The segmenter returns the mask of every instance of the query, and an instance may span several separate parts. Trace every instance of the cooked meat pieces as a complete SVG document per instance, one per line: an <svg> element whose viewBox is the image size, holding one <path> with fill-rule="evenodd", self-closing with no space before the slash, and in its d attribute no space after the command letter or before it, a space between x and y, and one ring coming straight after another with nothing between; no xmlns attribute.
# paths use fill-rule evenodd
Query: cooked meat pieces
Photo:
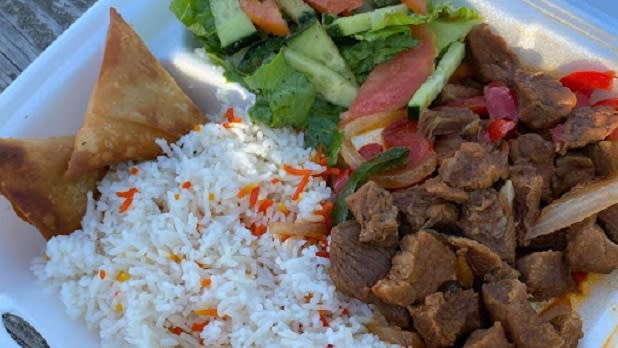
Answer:
<svg viewBox="0 0 618 348"><path fill-rule="evenodd" d="M434 142L433 146L436 153L438 157L438 161L441 165L444 161L449 158L452 157L459 148L466 140L462 136L456 135L445 136L437 137Z"/></svg>
<svg viewBox="0 0 618 348"><path fill-rule="evenodd" d="M461 229L464 236L475 240L489 247L499 255L504 260L510 263L514 262L516 243L515 227L511 209L505 199L497 192L493 188L480 191L473 191L470 195L470 200L463 205L460 218L457 224Z"/></svg>
<svg viewBox="0 0 618 348"><path fill-rule="evenodd" d="M589 144L603 140L613 131L618 127L618 110L607 107L582 107L577 109L567 118L566 122L555 127L551 130L556 152L565 155L568 150L582 148Z"/></svg>
<svg viewBox="0 0 618 348"><path fill-rule="evenodd" d="M331 232L330 255L330 276L337 289L347 295L358 299L364 302L372 303L378 301L371 291L371 287L388 273L391 268L391 260L396 251L396 247L382 248L360 242L359 238L361 227L356 221L348 221L335 226Z"/></svg>
<svg viewBox="0 0 618 348"><path fill-rule="evenodd" d="M377 336L381 340L385 342L398 345L404 347L424 347L423 341L418 333L401 329L400 327L389 325L372 320L365 325L369 331Z"/></svg>
<svg viewBox="0 0 618 348"><path fill-rule="evenodd" d="M553 197L552 192L551 183L554 171L554 161L555 153L553 144L549 141L544 140L539 134L533 133L526 133L510 141L510 151L509 156L514 165L532 165L536 170L537 174L543 178L543 183L542 198L545 203L550 203Z"/></svg>
<svg viewBox="0 0 618 348"><path fill-rule="evenodd" d="M564 251L567 245L567 241L568 229L563 229L553 233L545 235L540 236L529 240L526 240L524 244L519 246L524 246L528 251L533 250L539 251L544 250L551 249L555 251Z"/></svg>
<svg viewBox="0 0 618 348"><path fill-rule="evenodd" d="M591 146L589 154L594 164L596 170L596 174L600 176L607 176L615 174L618 174L618 141L601 141Z"/></svg>
<svg viewBox="0 0 618 348"><path fill-rule="evenodd" d="M513 279L483 284L482 289L483 301L491 319L502 323L510 340L516 347L537 348L559 348L563 346L564 341L552 325L541 320L531 305L528 301L527 296L526 286L518 280Z"/></svg>
<svg viewBox="0 0 618 348"><path fill-rule="evenodd" d="M612 206L598 214L598 222L604 230L609 238L615 243L618 243L618 204Z"/></svg>
<svg viewBox="0 0 618 348"><path fill-rule="evenodd" d="M513 212L516 223L518 245L525 246L530 243L524 238L528 230L535 222L540 213L540 206L543 188L543 177L539 175L534 167L528 164L512 166L510 170L511 175L510 178L513 186L514 192Z"/></svg>
<svg viewBox="0 0 618 348"><path fill-rule="evenodd" d="M369 181L355 192L347 197L346 200L348 207L358 222L361 226L361 230L359 238L361 242L370 243L380 247L389 247L397 244L399 239L398 228L399 225L397 220L398 214L398 209L393 203L393 198L390 192L380 187L374 181Z"/></svg>
<svg viewBox="0 0 618 348"><path fill-rule="evenodd" d="M553 297L562 295L575 288L575 284L572 278L570 270L565 262L564 253L560 251L543 251L529 254L521 258L517 261L517 268L521 274L522 279L527 286L529 291L532 295L534 300L547 300Z"/></svg>
<svg viewBox="0 0 618 348"><path fill-rule="evenodd" d="M438 178L433 178L424 182L422 186L427 192L437 197L449 202L460 203L460 204L466 202L469 198L469 193L464 190L452 187L447 184L443 181Z"/></svg>
<svg viewBox="0 0 618 348"><path fill-rule="evenodd" d="M417 233L405 236L400 243L401 250L392 258L392 267L384 279L378 281L372 288L373 293L384 302L403 306L407 306L421 300L426 296L436 291L442 283L455 279L455 255L450 248L429 232L420 231Z"/></svg>
<svg viewBox="0 0 618 348"><path fill-rule="evenodd" d="M504 151L490 149L478 143L467 142L462 144L454 156L448 159L444 160L439 169L440 176L445 182L451 186L468 190L482 189L491 187L497 180L506 178L509 174L508 157L508 153Z"/></svg>
<svg viewBox="0 0 618 348"><path fill-rule="evenodd" d="M575 185L589 181L595 177L595 170L593 162L589 157L577 154L566 154L568 155L556 159L556 167L552 181L553 197L558 198L575 186Z"/></svg>
<svg viewBox="0 0 618 348"><path fill-rule="evenodd" d="M388 304L381 302L375 303L375 307L384 317L389 324L394 325L400 328L406 329L411 326L411 316L409 312L406 307L396 305Z"/></svg>
<svg viewBox="0 0 618 348"><path fill-rule="evenodd" d="M502 37L492 33L487 24L481 24L472 30L467 37L468 54L471 59L472 64L478 69L478 75L483 82L489 82L496 81L511 85L516 71L521 66L518 57L507 47L506 43Z"/></svg>
<svg viewBox="0 0 618 348"><path fill-rule="evenodd" d="M467 263L475 276L481 278L486 274L501 267L503 262L498 255L486 246L471 239L459 237L450 237L447 242L456 249L456 254L464 256Z"/></svg>
<svg viewBox="0 0 618 348"><path fill-rule="evenodd" d="M478 133L480 126L480 117L467 108L459 107L444 107L437 110L428 110L422 113L418 126L421 133L429 139L433 141L438 136L457 135L474 133Z"/></svg>
<svg viewBox="0 0 618 348"><path fill-rule="evenodd" d="M484 275L483 281L489 283L495 282L503 280L517 279L520 277L520 273L516 269L512 267L504 261L500 267L489 272Z"/></svg>
<svg viewBox="0 0 618 348"><path fill-rule="evenodd" d="M412 233L416 232L424 228L432 228L445 231L449 231L455 228L456 222L459 216L459 210L457 206L427 192L423 184L421 185L393 192L393 199L395 204L404 215L408 223L408 227Z"/></svg>
<svg viewBox="0 0 618 348"><path fill-rule="evenodd" d="M584 336L582 329L582 322L577 312L572 309L570 305L564 304L560 304L556 305L553 305L543 311L540 316L543 321L551 323L558 332L565 342L562 348L577 348L579 340Z"/></svg>
<svg viewBox="0 0 618 348"><path fill-rule="evenodd" d="M471 289L454 293L447 293L439 292L429 295L424 299L424 303L410 308L410 312L413 318L414 326L423 339L427 347L444 347L453 345L459 337L481 327L480 315L480 308L479 295Z"/></svg>
<svg viewBox="0 0 618 348"><path fill-rule="evenodd" d="M491 328L485 329L478 329L471 333L463 347L464 348L512 348L513 346L507 339L503 328L501 322L495 322Z"/></svg>
<svg viewBox="0 0 618 348"><path fill-rule="evenodd" d="M484 95L481 89L471 86L458 84L448 83L442 90L440 94L437 99L437 103L441 105L450 103L456 101L473 97Z"/></svg>
<svg viewBox="0 0 618 348"><path fill-rule="evenodd" d="M570 227L568 244L566 250L566 259L568 264L572 270L579 271L607 274L618 268L618 245L611 241L598 224L584 222Z"/></svg>
<svg viewBox="0 0 618 348"><path fill-rule="evenodd" d="M519 113L521 122L533 129L543 129L553 127L567 117L576 105L577 100L575 95L569 89L565 87L556 79L543 72L538 72L534 73L521 69L515 73L514 84L514 89L517 95L519 107Z"/></svg>

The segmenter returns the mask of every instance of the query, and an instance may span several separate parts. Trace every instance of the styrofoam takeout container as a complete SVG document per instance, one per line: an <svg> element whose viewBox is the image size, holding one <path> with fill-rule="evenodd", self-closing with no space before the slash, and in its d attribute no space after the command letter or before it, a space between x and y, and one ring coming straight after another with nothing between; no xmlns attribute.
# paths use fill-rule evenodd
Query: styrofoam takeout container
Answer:
<svg viewBox="0 0 618 348"><path fill-rule="evenodd" d="M73 134L80 125L100 65L108 19L108 8L113 5L137 31L155 54L178 80L180 84L206 113L218 112L221 107L216 98L216 88L226 85L218 72L200 60L192 51L192 42L181 25L168 10L168 0L101 0L90 9L55 42L11 85L0 96L0 137L43 137ZM583 67L618 68L618 1L599 0L583 2L575 0L469 0L524 58L526 64L545 68L559 73ZM63 306L56 295L43 291L42 285L37 283L30 270L31 259L44 253L44 241L35 229L18 219L4 198L0 198L0 312L13 312L28 320L47 340L51 347L95 347L99 345L96 334L87 330L83 323L71 319L65 314ZM583 317L585 336L580 345L585 348L618 347L618 272L594 282L592 289L582 302L575 303ZM0 348L18 347L0 324ZM236 103L248 103L232 91Z"/></svg>

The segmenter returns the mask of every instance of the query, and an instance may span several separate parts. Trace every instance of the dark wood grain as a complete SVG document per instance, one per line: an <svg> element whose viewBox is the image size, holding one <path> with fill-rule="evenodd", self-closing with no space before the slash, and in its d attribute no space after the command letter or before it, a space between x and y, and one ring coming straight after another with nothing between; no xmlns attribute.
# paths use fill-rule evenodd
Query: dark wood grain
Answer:
<svg viewBox="0 0 618 348"><path fill-rule="evenodd" d="M85 11L97 0L1 0L0 5L0 92L4 90L32 61Z"/></svg>

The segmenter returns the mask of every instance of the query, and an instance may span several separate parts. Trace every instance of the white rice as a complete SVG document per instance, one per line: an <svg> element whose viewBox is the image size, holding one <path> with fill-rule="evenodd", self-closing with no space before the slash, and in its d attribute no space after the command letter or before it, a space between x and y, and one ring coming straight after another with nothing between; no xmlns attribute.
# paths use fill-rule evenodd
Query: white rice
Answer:
<svg viewBox="0 0 618 348"><path fill-rule="evenodd" d="M70 316L81 319L100 334L103 346L114 347L200 347L200 338L205 346L268 347L388 347L362 325L374 317L370 306L337 293L328 275L329 259L316 256L319 247L293 238L283 242L267 233L258 238L245 226L276 221L298 222L322 220L316 212L331 193L322 178L312 177L299 201L290 199L301 178L283 171L283 164L320 171L325 169L310 161L313 152L303 147L302 135L289 130L274 130L246 124L235 124L230 130L211 122L183 137L176 145L160 144L166 153L155 161L119 165L111 169L99 185L100 197L96 202L90 197L82 228L69 236L56 237L47 243L46 258L36 259L32 268L39 279L59 294ZM245 185L259 183L259 199L269 198L277 202L263 214L250 207L248 196L239 199L238 194ZM124 214L119 209L125 199L116 195L133 187L138 189L131 206ZM216 307L217 317L198 316L192 311ZM202 332L192 332L192 324L210 320ZM290 211L286 216L277 205L282 202ZM329 321L327 327L320 319L320 310ZM124 271L129 277L125 282L117 279ZM211 279L210 286L201 286L202 279ZM187 180L192 184L191 189L181 188ZM183 329L179 335L172 332L173 327ZM132 167L139 169L136 175L129 174ZM281 183L271 183L272 178L278 178Z"/></svg>

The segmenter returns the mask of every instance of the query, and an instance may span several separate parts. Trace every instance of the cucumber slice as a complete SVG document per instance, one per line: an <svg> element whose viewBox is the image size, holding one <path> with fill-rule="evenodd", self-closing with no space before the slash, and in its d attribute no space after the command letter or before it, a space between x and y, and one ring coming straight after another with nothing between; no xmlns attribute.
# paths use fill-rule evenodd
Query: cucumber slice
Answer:
<svg viewBox="0 0 618 348"><path fill-rule="evenodd" d="M232 52L248 44L258 37L258 32L248 16L244 12L241 7L239 0L211 0L210 3L211 10L214 17L216 30L223 49L227 52Z"/></svg>
<svg viewBox="0 0 618 348"><path fill-rule="evenodd" d="M355 85L357 84L354 75L341 55L337 47L330 37L319 22L316 22L288 41L288 45L290 48L304 56L317 61L325 65L332 70L338 73Z"/></svg>
<svg viewBox="0 0 618 348"><path fill-rule="evenodd" d="M422 113L438 95L447 83L449 78L453 74L464 58L465 52L465 44L459 41L456 41L451 43L445 53L440 60L436 69L420 87L416 92L408 104L408 118L418 119Z"/></svg>
<svg viewBox="0 0 618 348"><path fill-rule="evenodd" d="M483 21L480 19L471 20L458 22L459 21L450 21L438 19L427 24L427 27L435 34L437 51L440 52L451 44L452 42L462 40L472 29L474 27Z"/></svg>
<svg viewBox="0 0 618 348"><path fill-rule="evenodd" d="M373 23L382 19L387 15L391 13L408 13L409 11L406 5L401 4L401 5L390 6L377 9L370 12L361 13L350 16L338 18L327 28L327 32L333 37L344 36L348 36L371 29Z"/></svg>
<svg viewBox="0 0 618 348"><path fill-rule="evenodd" d="M282 50L287 63L295 69L305 74L310 81L314 84L316 91L322 95L326 100L336 105L347 107L352 103L358 92L358 87L353 84L348 80L336 72L327 67L322 63L304 56L289 47Z"/></svg>
<svg viewBox="0 0 618 348"><path fill-rule="evenodd" d="M304 1L300 0L276 0L276 2L284 13L288 16L295 22L298 24L305 24L315 19L315 11L308 5Z"/></svg>

